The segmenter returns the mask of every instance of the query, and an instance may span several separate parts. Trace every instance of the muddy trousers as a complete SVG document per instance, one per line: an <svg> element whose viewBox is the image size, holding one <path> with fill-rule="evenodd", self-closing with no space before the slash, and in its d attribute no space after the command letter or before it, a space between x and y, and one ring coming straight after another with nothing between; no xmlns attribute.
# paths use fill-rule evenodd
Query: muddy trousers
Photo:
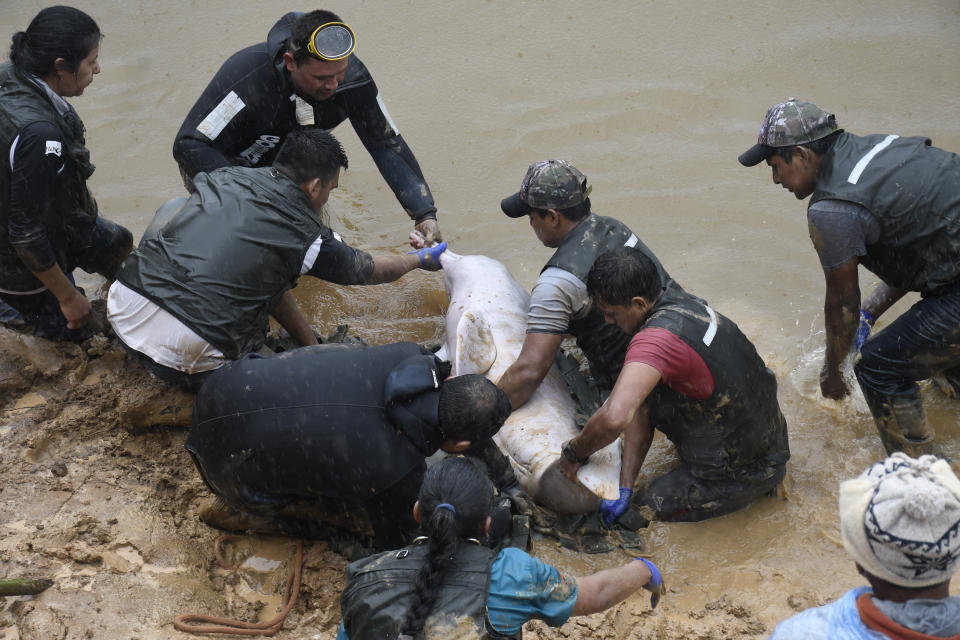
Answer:
<svg viewBox="0 0 960 640"><path fill-rule="evenodd" d="M418 526L412 512L423 478L425 465L415 467L390 487L363 501L357 499L317 497L309 499L303 497L275 494L246 486L242 483L214 472L214 484L192 452L190 453L207 486L229 506L242 512L266 518L271 522L271 529L290 536L308 539L326 539L346 533L355 533L359 538L369 526L373 532L372 547L381 550L401 547L410 542L416 534Z"/></svg>
<svg viewBox="0 0 960 640"><path fill-rule="evenodd" d="M949 379L960 378L960 285L951 292L922 299L863 345L860 359L854 369L865 398L876 423L883 445L888 453L901 451L915 457L924 454L941 455L940 447L934 440L934 435L925 418L917 382L942 373Z"/></svg>
<svg viewBox="0 0 960 640"><path fill-rule="evenodd" d="M670 472L653 480L647 489L634 501L646 519L677 522L696 522L738 511L760 497L773 494L785 475L785 463L780 463L757 470L744 471L727 478L705 479L688 464L684 464Z"/></svg>

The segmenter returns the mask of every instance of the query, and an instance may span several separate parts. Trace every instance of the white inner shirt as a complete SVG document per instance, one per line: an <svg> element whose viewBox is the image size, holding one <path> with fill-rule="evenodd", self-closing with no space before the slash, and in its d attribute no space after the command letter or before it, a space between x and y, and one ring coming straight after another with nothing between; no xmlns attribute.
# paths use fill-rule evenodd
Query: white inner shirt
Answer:
<svg viewBox="0 0 960 640"><path fill-rule="evenodd" d="M108 319L115 332L127 346L149 357L158 364L190 374L213 370L231 361L221 351L203 339L185 324L150 300L116 280L110 287L107 298Z"/></svg>

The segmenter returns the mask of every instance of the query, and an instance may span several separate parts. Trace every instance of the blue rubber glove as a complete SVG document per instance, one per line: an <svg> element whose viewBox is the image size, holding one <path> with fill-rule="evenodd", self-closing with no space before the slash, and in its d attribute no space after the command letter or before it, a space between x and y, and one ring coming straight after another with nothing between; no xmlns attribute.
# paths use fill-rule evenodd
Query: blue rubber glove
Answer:
<svg viewBox="0 0 960 640"><path fill-rule="evenodd" d="M857 330L855 335L854 348L854 352L859 352L861 348L869 336L876 320L869 313L862 309L860 311L860 318Z"/></svg>
<svg viewBox="0 0 960 640"><path fill-rule="evenodd" d="M447 249L447 242L442 242L431 247L427 247L417 250L408 252L408 254L416 254L419 259L419 264L420 268L431 271L435 271L442 268L439 259L441 253Z"/></svg>
<svg viewBox="0 0 960 640"><path fill-rule="evenodd" d="M604 526L609 527L620 517L624 514L629 506L633 493L632 488L619 488L620 495L618 499L614 500L602 500L600 508L601 519Z"/></svg>
<svg viewBox="0 0 960 640"><path fill-rule="evenodd" d="M644 558L636 558L635 561L639 561L645 564L651 573L651 579L643 588L651 592L651 608L656 608L662 595L666 594L666 589L661 575L657 567L651 562Z"/></svg>

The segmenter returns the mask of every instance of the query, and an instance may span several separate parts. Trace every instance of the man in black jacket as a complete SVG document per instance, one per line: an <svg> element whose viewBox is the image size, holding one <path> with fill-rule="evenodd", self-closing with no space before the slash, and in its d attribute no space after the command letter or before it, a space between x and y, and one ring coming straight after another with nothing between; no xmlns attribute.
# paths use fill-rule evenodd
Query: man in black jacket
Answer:
<svg viewBox="0 0 960 640"><path fill-rule="evenodd" d="M446 379L451 366L411 342L367 348L338 345L311 346L268 357L251 356L222 368L209 378L197 396L193 426L186 443L209 487L227 504L200 514L208 523L227 529L267 528L307 537L323 535L318 515L330 500L345 504L348 513L361 508L371 519L378 547L390 548L409 541L407 536L417 528L411 511L426 468L425 459L438 451L476 455L488 461L499 453L491 439L511 412L506 394L482 376L467 375ZM516 482L508 464L492 474L501 488Z"/></svg>
<svg viewBox="0 0 960 640"><path fill-rule="evenodd" d="M299 127L313 125L329 131L348 118L396 197L427 241L441 241L433 198L414 155L400 135L383 102L373 78L363 63L353 53L355 38L353 31L332 12L318 10L305 14L294 11L283 16L269 32L267 41L238 51L225 62L189 112L176 137L172 152L191 191L194 174L232 165L252 167L269 166L286 136Z"/></svg>

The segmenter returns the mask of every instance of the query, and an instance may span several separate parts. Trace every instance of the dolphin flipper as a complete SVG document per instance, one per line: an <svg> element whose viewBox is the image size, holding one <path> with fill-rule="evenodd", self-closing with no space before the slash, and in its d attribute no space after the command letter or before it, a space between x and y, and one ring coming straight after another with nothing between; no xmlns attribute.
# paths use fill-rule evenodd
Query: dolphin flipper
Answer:
<svg viewBox="0 0 960 640"><path fill-rule="evenodd" d="M488 371L495 361L497 356L497 348L494 341L492 332L482 313L474 311L464 313L458 322L456 334L456 354L454 375L475 374L483 375Z"/></svg>

